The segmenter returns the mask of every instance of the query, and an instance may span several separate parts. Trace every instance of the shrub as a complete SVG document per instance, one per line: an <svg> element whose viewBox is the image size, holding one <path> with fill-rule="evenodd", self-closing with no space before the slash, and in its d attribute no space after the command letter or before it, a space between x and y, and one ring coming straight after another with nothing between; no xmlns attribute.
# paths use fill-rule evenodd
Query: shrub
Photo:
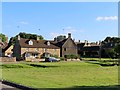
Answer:
<svg viewBox="0 0 120 90"><path fill-rule="evenodd" d="M60 57L60 61L64 61L66 59L64 57Z"/></svg>
<svg viewBox="0 0 120 90"><path fill-rule="evenodd" d="M65 58L70 59L77 59L78 57L79 56L72 54L68 54L70 55L66 55Z"/></svg>

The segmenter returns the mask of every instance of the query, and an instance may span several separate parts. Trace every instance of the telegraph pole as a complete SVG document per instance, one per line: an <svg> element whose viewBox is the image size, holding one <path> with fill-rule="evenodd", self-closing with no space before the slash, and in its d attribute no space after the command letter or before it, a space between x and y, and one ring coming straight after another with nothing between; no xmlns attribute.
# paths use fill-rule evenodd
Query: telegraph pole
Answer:
<svg viewBox="0 0 120 90"><path fill-rule="evenodd" d="M101 54L102 44L100 40L99 42L100 46L98 47L100 47L99 52L99 58L101 61Z"/></svg>

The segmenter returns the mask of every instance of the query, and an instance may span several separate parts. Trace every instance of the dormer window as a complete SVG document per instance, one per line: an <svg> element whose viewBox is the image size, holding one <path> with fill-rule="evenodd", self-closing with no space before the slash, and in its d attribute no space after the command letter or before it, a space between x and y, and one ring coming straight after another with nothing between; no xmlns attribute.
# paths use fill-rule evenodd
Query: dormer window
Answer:
<svg viewBox="0 0 120 90"><path fill-rule="evenodd" d="M33 41L31 39L28 43L29 45L33 45Z"/></svg>
<svg viewBox="0 0 120 90"><path fill-rule="evenodd" d="M50 46L50 42L48 40L47 45Z"/></svg>

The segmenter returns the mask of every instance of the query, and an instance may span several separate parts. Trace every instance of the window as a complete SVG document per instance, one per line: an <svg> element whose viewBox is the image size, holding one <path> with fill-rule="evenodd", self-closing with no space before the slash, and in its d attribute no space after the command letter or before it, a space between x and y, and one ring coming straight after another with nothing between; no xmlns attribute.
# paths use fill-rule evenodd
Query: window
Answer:
<svg viewBox="0 0 120 90"><path fill-rule="evenodd" d="M26 53L25 56L26 57L30 57L31 56L30 53Z"/></svg>
<svg viewBox="0 0 120 90"><path fill-rule="evenodd" d="M50 42L48 40L47 45L50 46Z"/></svg>
<svg viewBox="0 0 120 90"><path fill-rule="evenodd" d="M56 54L56 49L54 49L54 54Z"/></svg>
<svg viewBox="0 0 120 90"><path fill-rule="evenodd" d="M45 48L45 52L47 52L47 48Z"/></svg>
<svg viewBox="0 0 120 90"><path fill-rule="evenodd" d="M64 51L66 51L66 48L64 48Z"/></svg>
<svg viewBox="0 0 120 90"><path fill-rule="evenodd" d="M29 42L29 45L33 45L33 41L31 39Z"/></svg>

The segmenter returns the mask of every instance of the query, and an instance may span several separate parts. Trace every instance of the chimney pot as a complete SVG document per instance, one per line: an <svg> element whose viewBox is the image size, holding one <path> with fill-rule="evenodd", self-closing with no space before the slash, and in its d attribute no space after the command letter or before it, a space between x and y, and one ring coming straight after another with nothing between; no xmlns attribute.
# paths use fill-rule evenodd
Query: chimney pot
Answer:
<svg viewBox="0 0 120 90"><path fill-rule="evenodd" d="M68 38L71 38L71 33L68 33Z"/></svg>
<svg viewBox="0 0 120 90"><path fill-rule="evenodd" d="M54 41L57 42L57 38L55 36Z"/></svg>
<svg viewBox="0 0 120 90"><path fill-rule="evenodd" d="M20 40L20 35L18 35L18 40Z"/></svg>
<svg viewBox="0 0 120 90"><path fill-rule="evenodd" d="M37 37L37 41L40 40L38 36Z"/></svg>

